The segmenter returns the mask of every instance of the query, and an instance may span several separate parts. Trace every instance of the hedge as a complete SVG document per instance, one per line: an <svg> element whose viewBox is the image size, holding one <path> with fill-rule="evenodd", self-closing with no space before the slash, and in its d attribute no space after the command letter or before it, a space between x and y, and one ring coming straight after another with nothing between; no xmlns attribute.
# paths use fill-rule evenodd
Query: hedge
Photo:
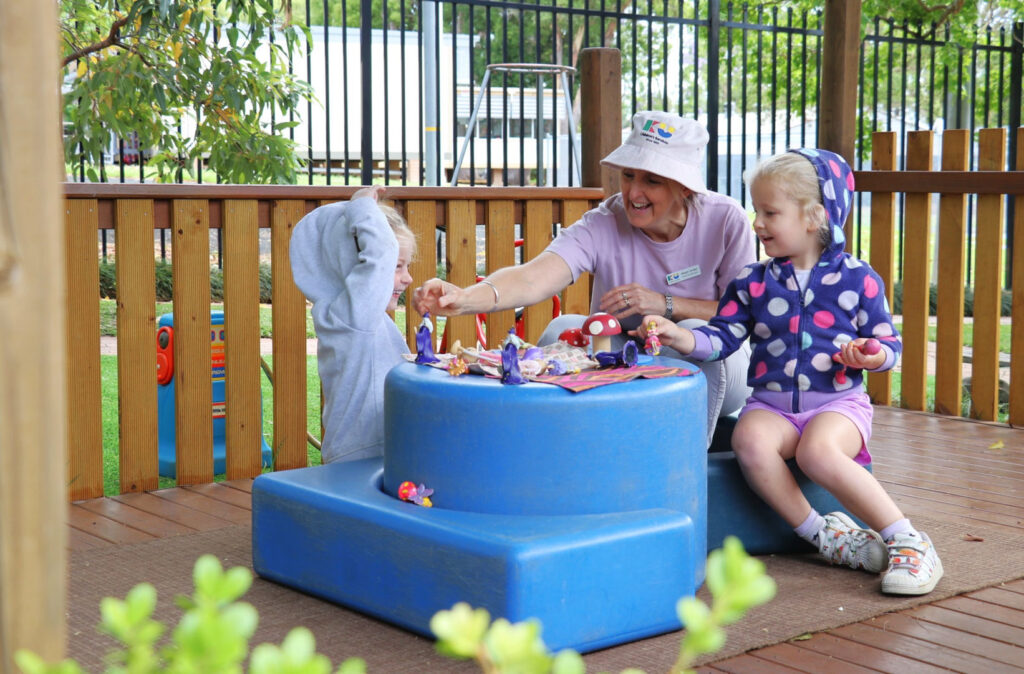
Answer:
<svg viewBox="0 0 1024 674"><path fill-rule="evenodd" d="M155 279L156 301L168 302L173 300L172 292L173 288L172 264L164 260L157 260L155 268ZM99 266L100 278L100 298L117 299L116 278L116 263L112 262L101 261ZM272 282L271 277L271 266L267 263L260 263L259 267L260 285L260 303L267 304L271 303ZM210 266L210 279L211 301L223 302L223 270L216 266Z"/></svg>

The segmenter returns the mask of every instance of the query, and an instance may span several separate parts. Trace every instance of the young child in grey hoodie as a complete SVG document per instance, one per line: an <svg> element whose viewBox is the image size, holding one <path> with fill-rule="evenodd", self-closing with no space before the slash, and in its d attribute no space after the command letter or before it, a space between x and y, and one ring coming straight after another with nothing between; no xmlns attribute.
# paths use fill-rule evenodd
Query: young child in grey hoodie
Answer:
<svg viewBox="0 0 1024 674"><path fill-rule="evenodd" d="M318 340L318 368L324 392L322 459L326 463L382 456L384 441L384 376L409 350L402 334L386 312L395 310L402 293L412 281L408 266L416 251L415 235L395 210L377 203L385 190L381 185L359 189L348 202L339 202L316 208L296 225L290 244L290 259L295 282L312 304L312 317Z"/></svg>

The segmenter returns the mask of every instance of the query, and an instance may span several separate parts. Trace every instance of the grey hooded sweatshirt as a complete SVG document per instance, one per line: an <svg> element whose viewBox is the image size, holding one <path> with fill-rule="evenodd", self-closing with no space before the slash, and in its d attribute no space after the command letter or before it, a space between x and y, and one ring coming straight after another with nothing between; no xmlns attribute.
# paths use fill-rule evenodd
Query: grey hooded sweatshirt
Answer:
<svg viewBox="0 0 1024 674"><path fill-rule="evenodd" d="M296 226L291 238L290 257L295 283L312 303L312 317L318 340L318 366L324 397L322 416L325 431L322 444L323 463L382 456L384 444L384 379L388 371L403 360L402 354L409 352L404 338L386 312L394 287L394 276L399 254L399 244L390 226L372 198L365 197L349 202L341 202L319 207L304 217Z"/></svg>

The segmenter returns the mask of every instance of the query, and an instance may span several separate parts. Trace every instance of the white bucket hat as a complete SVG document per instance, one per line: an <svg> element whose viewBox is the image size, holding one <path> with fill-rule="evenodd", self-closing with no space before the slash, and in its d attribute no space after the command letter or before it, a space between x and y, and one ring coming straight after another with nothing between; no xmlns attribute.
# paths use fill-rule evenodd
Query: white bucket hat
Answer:
<svg viewBox="0 0 1024 674"><path fill-rule="evenodd" d="M703 176L704 154L710 136L704 126L695 120L660 111L647 111L634 114L632 132L624 143L602 160L601 164L622 169L633 169L646 171L675 181L697 193L707 194L707 187Z"/></svg>

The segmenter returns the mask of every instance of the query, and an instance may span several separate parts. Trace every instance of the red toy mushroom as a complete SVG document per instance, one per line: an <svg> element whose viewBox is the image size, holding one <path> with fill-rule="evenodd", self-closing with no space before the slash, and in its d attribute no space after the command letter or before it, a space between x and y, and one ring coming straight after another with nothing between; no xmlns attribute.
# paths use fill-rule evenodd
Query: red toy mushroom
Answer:
<svg viewBox="0 0 1024 674"><path fill-rule="evenodd" d="M563 331L559 336L559 341L565 342L571 346L583 348L587 346L587 340L581 328L572 328Z"/></svg>
<svg viewBox="0 0 1024 674"><path fill-rule="evenodd" d="M583 333L591 337L594 353L602 352L611 350L611 336L622 332L621 326L617 318L608 313L598 312L588 317L582 327Z"/></svg>

